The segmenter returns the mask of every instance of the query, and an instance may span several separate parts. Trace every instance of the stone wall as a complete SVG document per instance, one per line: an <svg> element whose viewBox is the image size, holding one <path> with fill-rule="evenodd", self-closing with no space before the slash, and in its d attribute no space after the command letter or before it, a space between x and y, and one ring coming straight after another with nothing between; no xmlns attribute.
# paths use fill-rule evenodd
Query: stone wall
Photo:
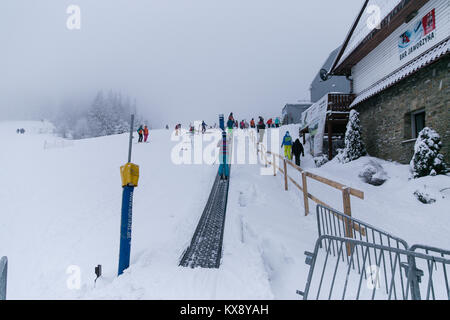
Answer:
<svg viewBox="0 0 450 320"><path fill-rule="evenodd" d="M449 87L450 53L435 62L387 89L356 106L356 110L360 113L364 141L369 155L406 164L412 159L415 140L412 139L411 120L411 113L424 109L426 114L425 125L435 130L440 134L443 144L442 152L447 163L450 163L450 91Z"/></svg>

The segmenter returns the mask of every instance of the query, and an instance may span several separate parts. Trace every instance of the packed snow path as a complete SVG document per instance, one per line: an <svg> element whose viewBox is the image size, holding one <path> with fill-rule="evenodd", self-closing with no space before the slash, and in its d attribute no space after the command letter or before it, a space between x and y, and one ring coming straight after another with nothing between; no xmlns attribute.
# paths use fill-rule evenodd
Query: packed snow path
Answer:
<svg viewBox="0 0 450 320"><path fill-rule="evenodd" d="M195 232L190 245L186 250L180 262L180 266L195 268L195 267L210 268L219 268L222 252L223 237L225 221L229 184L229 180L222 180L217 176L207 203L201 218Z"/></svg>

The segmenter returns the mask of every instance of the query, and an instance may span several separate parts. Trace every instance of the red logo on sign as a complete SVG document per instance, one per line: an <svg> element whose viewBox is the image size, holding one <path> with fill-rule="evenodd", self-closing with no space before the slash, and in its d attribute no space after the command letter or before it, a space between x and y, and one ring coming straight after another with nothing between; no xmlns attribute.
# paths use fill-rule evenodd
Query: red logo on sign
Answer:
<svg viewBox="0 0 450 320"><path fill-rule="evenodd" d="M433 10L423 17L422 22L424 33L424 35L426 35L435 30L436 26L435 15L435 9L433 9Z"/></svg>

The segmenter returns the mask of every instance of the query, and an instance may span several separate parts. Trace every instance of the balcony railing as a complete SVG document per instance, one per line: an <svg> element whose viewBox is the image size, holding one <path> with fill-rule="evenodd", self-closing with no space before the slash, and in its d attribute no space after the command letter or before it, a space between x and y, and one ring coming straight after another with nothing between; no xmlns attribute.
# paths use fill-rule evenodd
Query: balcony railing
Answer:
<svg viewBox="0 0 450 320"><path fill-rule="evenodd" d="M350 111L349 107L355 98L355 94L336 94L330 93L328 96L328 110L334 112L348 112Z"/></svg>

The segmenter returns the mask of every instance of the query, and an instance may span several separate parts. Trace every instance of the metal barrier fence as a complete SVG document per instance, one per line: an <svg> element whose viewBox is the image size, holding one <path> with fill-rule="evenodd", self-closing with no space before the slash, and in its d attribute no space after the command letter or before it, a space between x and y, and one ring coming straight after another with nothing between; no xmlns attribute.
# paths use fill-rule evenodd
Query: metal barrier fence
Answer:
<svg viewBox="0 0 450 320"><path fill-rule="evenodd" d="M328 207L321 205L317 205L316 208L318 231L319 237L323 235L351 238L370 243L407 250L408 249L408 245L406 241L388 233L371 225ZM334 244L332 248L334 256L336 252ZM349 248L347 248L347 253L350 253ZM369 255L369 262L371 258Z"/></svg>
<svg viewBox="0 0 450 320"><path fill-rule="evenodd" d="M7 275L8 261L7 257L4 257L0 258L0 300L6 300L7 279Z"/></svg>
<svg viewBox="0 0 450 320"><path fill-rule="evenodd" d="M440 279L446 278L447 271L450 265L450 260L445 258L393 247L346 238L325 235L320 237L316 243L314 253L304 252L307 256L306 262L310 267L305 292L297 291L305 299L340 299L365 300L384 299L393 300L449 299L448 282L445 287ZM344 244L351 247L351 252L348 263L341 263L344 259ZM371 252L377 252L376 259L370 263L368 258ZM429 272L425 275L424 270L418 269L418 265L429 266ZM362 272L352 272L357 264ZM435 268L439 263L444 271L440 272ZM335 245L336 253L334 256L331 248ZM388 266L384 262L389 259L392 263ZM320 250L321 246L325 246L327 250Z"/></svg>
<svg viewBox="0 0 450 320"><path fill-rule="evenodd" d="M430 277L435 276L439 283L445 283L445 289L444 286L437 288L431 283L430 287L425 290L419 291L416 293L419 295L427 295L431 294L433 300L438 299L444 299L446 296L446 299L450 300L450 291L449 280L448 275L450 271L445 263L439 263L435 261L425 264L424 261L418 260L420 261L415 261L416 267L424 271L425 276ZM430 256L442 258L446 259L450 259L450 251L438 248L422 245L413 245L409 250L415 252L420 252Z"/></svg>

